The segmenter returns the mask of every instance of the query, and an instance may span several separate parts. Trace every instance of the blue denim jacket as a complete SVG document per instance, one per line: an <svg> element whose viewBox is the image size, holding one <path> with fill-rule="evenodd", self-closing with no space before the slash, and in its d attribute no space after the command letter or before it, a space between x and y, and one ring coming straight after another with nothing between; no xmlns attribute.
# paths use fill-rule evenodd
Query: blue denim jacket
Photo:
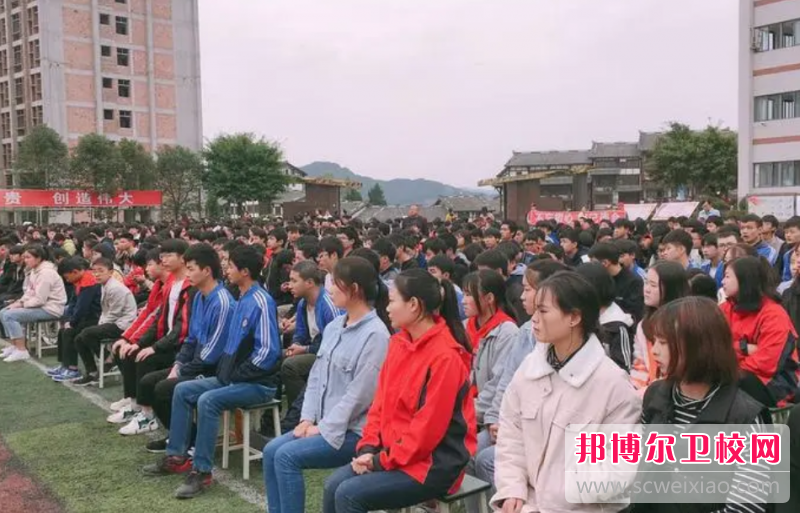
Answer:
<svg viewBox="0 0 800 513"><path fill-rule="evenodd" d="M387 353L390 333L373 309L369 314L354 324L345 327L346 315L335 318L325 329L317 358L311 370L302 408L301 419L314 422L318 425L322 437L337 451L342 445L347 431L352 431L360 436L377 386L379 372Z"/></svg>
<svg viewBox="0 0 800 513"><path fill-rule="evenodd" d="M517 370L525 359L534 349L536 342L533 335L532 326L532 322L529 321L519 328L519 334L515 343L506 356L503 363L503 369L491 405L484 414L483 423L487 425L499 423L499 413L504 393Z"/></svg>

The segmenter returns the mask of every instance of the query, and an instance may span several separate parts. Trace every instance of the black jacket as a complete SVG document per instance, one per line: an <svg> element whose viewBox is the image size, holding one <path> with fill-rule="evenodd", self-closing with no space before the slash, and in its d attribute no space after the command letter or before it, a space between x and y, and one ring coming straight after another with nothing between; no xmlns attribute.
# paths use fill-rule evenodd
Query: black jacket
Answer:
<svg viewBox="0 0 800 513"><path fill-rule="evenodd" d="M24 274L24 267L13 263L7 260L4 265L2 277L0 275L0 294L5 294L9 296L19 295L21 297L23 292Z"/></svg>
<svg viewBox="0 0 800 513"><path fill-rule="evenodd" d="M615 301L623 310L634 318L634 322L642 321L644 309L643 288L643 282L641 278L629 270L622 267L620 272L614 277L616 294Z"/></svg>

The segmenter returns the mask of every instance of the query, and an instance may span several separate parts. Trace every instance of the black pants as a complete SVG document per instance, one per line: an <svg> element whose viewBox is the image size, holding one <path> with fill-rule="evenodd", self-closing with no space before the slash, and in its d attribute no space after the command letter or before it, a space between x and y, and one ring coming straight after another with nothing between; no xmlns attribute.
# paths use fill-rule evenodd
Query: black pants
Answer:
<svg viewBox="0 0 800 513"><path fill-rule="evenodd" d="M143 377L152 372L165 369L169 369L174 363L175 357L175 353L156 353L140 362L136 362L136 352L121 360L115 353L115 360L123 376L123 393L125 398L132 398L138 400L139 386Z"/></svg>
<svg viewBox="0 0 800 513"><path fill-rule="evenodd" d="M59 330L57 337L58 360L63 366L67 367L76 368L78 364L78 353L75 346L75 338L79 333L76 328L71 327L69 328L63 328Z"/></svg>
<svg viewBox="0 0 800 513"><path fill-rule="evenodd" d="M149 373L141 378L137 399L137 403L144 406L152 407L161 425L168 429L170 426L172 399L175 388L179 383L187 381L192 381L195 377L188 377L168 378L171 369L165 369Z"/></svg>
<svg viewBox="0 0 800 513"><path fill-rule="evenodd" d="M281 379L286 393L288 405L292 405L301 394L306 385L311 369L316 359L316 354L303 354L301 355L291 356L283 360L281 367Z"/></svg>
<svg viewBox="0 0 800 513"><path fill-rule="evenodd" d="M115 341L121 336L123 332L116 324L108 323L89 327L81 331L79 335L75 338L75 347L83 362L87 374L93 374L97 373L97 366L94 358L99 355L100 346L105 340Z"/></svg>

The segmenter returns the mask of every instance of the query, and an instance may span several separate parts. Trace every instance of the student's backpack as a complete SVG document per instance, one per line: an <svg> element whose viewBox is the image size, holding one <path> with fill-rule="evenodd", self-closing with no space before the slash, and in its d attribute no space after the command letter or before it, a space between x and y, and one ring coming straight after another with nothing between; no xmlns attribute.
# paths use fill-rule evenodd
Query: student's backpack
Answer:
<svg viewBox="0 0 800 513"><path fill-rule="evenodd" d="M633 350L635 330L635 326L629 326L625 323L620 321L613 321L606 324L601 325L598 335L607 355L626 372L630 373L633 361Z"/></svg>

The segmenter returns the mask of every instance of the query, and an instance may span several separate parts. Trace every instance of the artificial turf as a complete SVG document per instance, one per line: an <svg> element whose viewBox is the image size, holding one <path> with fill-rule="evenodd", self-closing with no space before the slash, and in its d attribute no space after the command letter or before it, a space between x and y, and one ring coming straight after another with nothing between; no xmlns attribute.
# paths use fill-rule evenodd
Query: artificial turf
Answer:
<svg viewBox="0 0 800 513"><path fill-rule="evenodd" d="M107 413L67 387L54 383L33 366L22 363L0 364L0 433L6 445L28 471L61 502L68 513L101 513L145 509L147 513L216 512L264 512L264 506L248 503L223 485L215 485L204 495L190 501L179 501L173 498L173 492L181 482L182 477L145 478L139 468L158 457L143 451L144 437L122 437L105 420ZM307 498L306 512L321 511L321 489L327 471L306 472ZM263 493L263 483L260 464L255 462L251 464L251 476L247 484ZM89 389L108 400L120 399L120 385L111 385L102 391ZM234 452L231 458L229 473L235 477L241 477L241 461Z"/></svg>

